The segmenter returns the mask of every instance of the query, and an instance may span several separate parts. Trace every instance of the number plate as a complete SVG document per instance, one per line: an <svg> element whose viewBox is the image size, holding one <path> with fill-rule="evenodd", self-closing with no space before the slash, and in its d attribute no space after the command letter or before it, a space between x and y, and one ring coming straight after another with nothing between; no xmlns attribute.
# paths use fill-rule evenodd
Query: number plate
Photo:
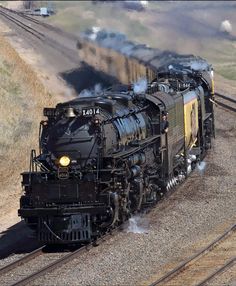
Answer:
<svg viewBox="0 0 236 286"><path fill-rule="evenodd" d="M98 108L86 108L82 109L82 115L85 116L90 116L100 114L100 109Z"/></svg>

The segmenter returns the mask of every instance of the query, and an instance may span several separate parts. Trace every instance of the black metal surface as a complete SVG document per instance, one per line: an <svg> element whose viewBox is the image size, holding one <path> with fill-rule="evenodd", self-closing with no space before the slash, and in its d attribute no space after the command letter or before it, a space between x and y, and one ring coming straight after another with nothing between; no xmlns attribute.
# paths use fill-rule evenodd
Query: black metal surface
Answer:
<svg viewBox="0 0 236 286"><path fill-rule="evenodd" d="M74 243L79 243L89 241L91 240L91 233L92 231L90 221L90 213L78 213L72 215L64 216L44 217L40 217L39 219L37 232L39 241L41 241L46 244L61 243L65 244Z"/></svg>
<svg viewBox="0 0 236 286"><path fill-rule="evenodd" d="M69 215L77 213L88 213L93 214L91 215L105 213L106 209L107 208L103 206L105 205L93 204L95 205L87 206L80 205L73 207L72 206L68 207L62 206L61 208L59 207L46 207L38 208L34 207L32 208L26 207L28 208L21 207L21 208L18 212L20 216L27 218L28 217L35 217L47 215L50 216L58 216Z"/></svg>

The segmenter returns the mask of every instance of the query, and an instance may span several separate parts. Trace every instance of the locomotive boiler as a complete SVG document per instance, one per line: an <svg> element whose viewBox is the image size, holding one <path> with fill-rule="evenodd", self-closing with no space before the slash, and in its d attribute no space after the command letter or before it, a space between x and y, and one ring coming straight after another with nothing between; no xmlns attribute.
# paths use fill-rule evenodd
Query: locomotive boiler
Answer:
<svg viewBox="0 0 236 286"><path fill-rule="evenodd" d="M35 229L39 240L45 243L82 243L94 240L108 230L122 223L134 213L147 206L155 204L163 195L167 191L179 184L187 177L198 161L203 159L207 150L211 145L211 138L214 133L213 91L211 66L207 65L203 68L194 69L191 62L183 68L177 64L169 65L159 71L158 76L148 84L144 92L137 92L125 86L121 89L114 88L94 94L90 97L80 97L64 103L60 103L54 108L44 108L45 119L40 123L40 151L37 156L34 149L31 153L30 171L22 173L22 182L24 193L21 198L19 214L31 228ZM168 132L163 127L163 114L168 114Z"/></svg>

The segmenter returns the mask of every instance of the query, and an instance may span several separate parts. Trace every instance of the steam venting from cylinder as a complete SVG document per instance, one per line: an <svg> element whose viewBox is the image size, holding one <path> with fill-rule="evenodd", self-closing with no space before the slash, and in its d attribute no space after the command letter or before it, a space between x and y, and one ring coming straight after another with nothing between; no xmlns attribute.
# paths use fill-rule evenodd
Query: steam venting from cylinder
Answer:
<svg viewBox="0 0 236 286"><path fill-rule="evenodd" d="M144 224L143 218L139 216L134 216L129 219L127 228L126 232L130 233L134 233L139 234L146 233L148 232L147 229L141 226L142 225Z"/></svg>
<svg viewBox="0 0 236 286"><path fill-rule="evenodd" d="M197 169L202 176L204 172L206 167L206 163L203 161L199 162L197 164Z"/></svg>

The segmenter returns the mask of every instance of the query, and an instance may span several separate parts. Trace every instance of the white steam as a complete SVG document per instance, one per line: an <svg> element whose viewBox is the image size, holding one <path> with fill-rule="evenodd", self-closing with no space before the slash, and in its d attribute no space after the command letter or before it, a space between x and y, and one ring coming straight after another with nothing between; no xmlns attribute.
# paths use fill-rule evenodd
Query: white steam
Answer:
<svg viewBox="0 0 236 286"><path fill-rule="evenodd" d="M145 223L144 222L140 216L135 216L131 218L130 218L128 222L127 232L130 233L130 232L132 233L136 233L140 234L144 233L148 233L146 228L145 228L140 225Z"/></svg>
<svg viewBox="0 0 236 286"><path fill-rule="evenodd" d="M190 65L191 65L191 69L196 70L207 70L209 66L207 62L206 61L202 61L198 60L199 61L192 61Z"/></svg>
<svg viewBox="0 0 236 286"><path fill-rule="evenodd" d="M203 161L199 162L197 164L197 169L202 176L204 172L206 167L206 163Z"/></svg>
<svg viewBox="0 0 236 286"><path fill-rule="evenodd" d="M223 32L231 33L232 31L232 26L229 20L225 20L223 21L222 22L220 27L220 31Z"/></svg>
<svg viewBox="0 0 236 286"><path fill-rule="evenodd" d="M113 44L115 45L127 40L125 35L121 33L117 32L108 31L104 29L100 28L102 27L93 26L92 28L87 30L84 34L85 37L90 39L91 40L95 41L95 40L101 43L105 46L109 47L112 43Z"/></svg>
<svg viewBox="0 0 236 286"><path fill-rule="evenodd" d="M102 87L100 83L97 84L93 87L95 88L90 89L86 89L82 90L82 91L79 95L79 97L91 97L96 96L100 93L102 92Z"/></svg>
<svg viewBox="0 0 236 286"><path fill-rule="evenodd" d="M77 95L77 93L69 87L65 89L64 95L66 96L67 100L69 100L74 99Z"/></svg>
<svg viewBox="0 0 236 286"><path fill-rule="evenodd" d="M146 91L148 86L147 81L145 78L143 78L139 79L135 84L134 82L133 89L134 93L142 93Z"/></svg>
<svg viewBox="0 0 236 286"><path fill-rule="evenodd" d="M148 5L148 1L144 0L141 0L140 3L145 7L149 6Z"/></svg>
<svg viewBox="0 0 236 286"><path fill-rule="evenodd" d="M89 36L90 39L95 41L99 32L101 31L101 28L99 27L94 27L96 26L92 27L92 30L90 35Z"/></svg>

